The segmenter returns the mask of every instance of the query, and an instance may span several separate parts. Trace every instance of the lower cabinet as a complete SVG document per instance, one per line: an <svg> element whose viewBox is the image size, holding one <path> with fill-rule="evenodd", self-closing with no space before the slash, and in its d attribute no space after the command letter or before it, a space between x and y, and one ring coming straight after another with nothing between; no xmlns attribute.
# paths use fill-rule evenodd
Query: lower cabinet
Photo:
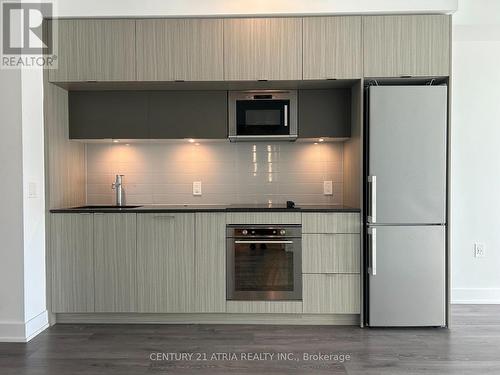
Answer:
<svg viewBox="0 0 500 375"><path fill-rule="evenodd" d="M194 293L195 299L194 308L193 312L210 312L214 313L226 311L226 268L225 270L226 248L225 244L226 236L226 213L195 213L196 220L195 223L196 230L195 265L194 275L195 279L195 289Z"/></svg>
<svg viewBox="0 0 500 375"><path fill-rule="evenodd" d="M272 214L208 212L191 213L53 213L50 220L50 250L51 300L52 312L59 313L237 313L336 314L360 314L360 236L357 221L359 214L304 214L303 232L303 301L226 301L226 223L237 223L249 220L270 223L279 220L300 223L300 213Z"/></svg>
<svg viewBox="0 0 500 375"><path fill-rule="evenodd" d="M133 312L137 311L136 272L137 245L136 240L136 213L127 214L123 213L114 214L110 213L95 213L94 218L94 266L95 288L95 312Z"/></svg>
<svg viewBox="0 0 500 375"><path fill-rule="evenodd" d="M50 228L51 290L51 298L52 312L94 312L94 274L93 227L93 214L51 214Z"/></svg>
<svg viewBox="0 0 500 375"><path fill-rule="evenodd" d="M303 313L310 313L333 314L360 314L360 274L303 274Z"/></svg>
<svg viewBox="0 0 500 375"><path fill-rule="evenodd" d="M195 252L195 213L165 213L146 214L137 214L137 290L138 312L149 313L173 313L192 312L194 308L195 286L194 260Z"/></svg>

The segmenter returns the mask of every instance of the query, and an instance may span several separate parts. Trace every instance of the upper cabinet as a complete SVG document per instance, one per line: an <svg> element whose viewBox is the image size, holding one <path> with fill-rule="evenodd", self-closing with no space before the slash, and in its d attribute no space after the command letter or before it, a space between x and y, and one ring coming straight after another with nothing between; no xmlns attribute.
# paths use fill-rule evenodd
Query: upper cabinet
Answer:
<svg viewBox="0 0 500 375"><path fill-rule="evenodd" d="M48 21L48 26L53 28L57 25L56 51L58 68L48 70L49 81L58 83L96 81L106 82L203 81L227 81L357 79L363 77L438 76L448 76L450 69L450 15L391 15L387 16L350 16L201 19L73 19Z"/></svg>
<svg viewBox="0 0 500 375"><path fill-rule="evenodd" d="M135 20L103 19L99 20L91 19L79 19L77 20L63 20L51 21L50 25L54 27L57 22L57 69L49 70L49 81L56 82L101 81L135 81L136 60L135 51Z"/></svg>
<svg viewBox="0 0 500 375"><path fill-rule="evenodd" d="M137 81L170 81L174 80L197 81L220 81L224 79L223 74L223 21L219 19L160 19L156 20L137 20L137 42L136 46L137 62Z"/></svg>
<svg viewBox="0 0 500 375"><path fill-rule="evenodd" d="M303 79L328 79L359 78L363 76L362 68L361 17L355 16L333 16L331 17L312 17L304 18L303 25Z"/></svg>
<svg viewBox="0 0 500 375"><path fill-rule="evenodd" d="M450 16L442 15L407 15L405 16L369 16L363 17L364 73L364 77L432 76L449 76L450 52Z"/></svg>
<svg viewBox="0 0 500 375"><path fill-rule="evenodd" d="M302 80L302 18L254 18L248 19L240 18L238 19L224 19L224 80Z"/></svg>

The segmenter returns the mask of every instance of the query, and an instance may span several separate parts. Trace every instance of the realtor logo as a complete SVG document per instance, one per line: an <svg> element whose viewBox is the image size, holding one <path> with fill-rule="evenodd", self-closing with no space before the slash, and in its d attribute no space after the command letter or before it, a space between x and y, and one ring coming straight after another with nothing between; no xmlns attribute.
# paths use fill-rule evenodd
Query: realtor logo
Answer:
<svg viewBox="0 0 500 375"><path fill-rule="evenodd" d="M42 26L43 19L52 16L52 3L17 3L5 2L2 4L3 38L3 55L31 55L35 54L42 55L50 55L52 52L52 38L43 39Z"/></svg>
<svg viewBox="0 0 500 375"><path fill-rule="evenodd" d="M57 57L54 53L56 44L54 36L57 35L57 24L53 22L48 23L44 23L44 19L52 18L53 7L53 3L36 3L2 2L2 52L1 69L22 68L38 68L42 67L50 69L57 69ZM43 30L46 24L48 26L47 30Z"/></svg>

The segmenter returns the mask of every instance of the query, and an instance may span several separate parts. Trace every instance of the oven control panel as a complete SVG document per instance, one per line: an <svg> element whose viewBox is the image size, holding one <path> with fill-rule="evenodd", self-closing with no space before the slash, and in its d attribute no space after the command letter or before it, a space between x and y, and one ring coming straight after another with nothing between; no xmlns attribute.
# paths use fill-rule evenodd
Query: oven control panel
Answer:
<svg viewBox="0 0 500 375"><path fill-rule="evenodd" d="M301 237L301 225L272 226L268 225L250 225L246 226L238 225L229 225L227 228L227 237L243 238L260 237Z"/></svg>

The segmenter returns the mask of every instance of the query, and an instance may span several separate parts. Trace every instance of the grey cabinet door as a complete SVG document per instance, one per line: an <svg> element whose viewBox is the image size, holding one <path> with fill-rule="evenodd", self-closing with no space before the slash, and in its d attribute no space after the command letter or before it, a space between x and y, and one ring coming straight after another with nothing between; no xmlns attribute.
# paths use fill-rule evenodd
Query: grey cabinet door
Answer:
<svg viewBox="0 0 500 375"><path fill-rule="evenodd" d="M122 19L69 19L50 21L52 27L57 29L57 69L49 69L49 82L73 82L94 80L101 81L135 81L136 58L135 53L135 21Z"/></svg>
<svg viewBox="0 0 500 375"><path fill-rule="evenodd" d="M302 80L302 18L238 18L236 19L224 19L224 72L225 80Z"/></svg>
<svg viewBox="0 0 500 375"><path fill-rule="evenodd" d="M359 274L303 274L303 313L341 314L360 314L360 282L361 278Z"/></svg>
<svg viewBox="0 0 500 375"><path fill-rule="evenodd" d="M195 245L194 228L194 213L156 214L137 214L137 290L138 312L151 313L169 313L192 312L194 308L195 282L195 266L194 259Z"/></svg>
<svg viewBox="0 0 500 375"><path fill-rule="evenodd" d="M186 138L209 139L225 139L227 135L227 91L71 91L69 95L69 139L101 139L105 138L132 139L181 139Z"/></svg>
<svg viewBox="0 0 500 375"><path fill-rule="evenodd" d="M186 138L219 139L227 138L227 91L159 91L149 93L149 102L147 126L150 132L150 138L155 139L181 139Z"/></svg>
<svg viewBox="0 0 500 375"><path fill-rule="evenodd" d="M223 21L219 19L158 19L156 20L137 20L137 81L168 81L175 80L198 81L223 81Z"/></svg>
<svg viewBox="0 0 500 375"><path fill-rule="evenodd" d="M148 93L140 91L70 91L68 96L69 116L69 139L102 139L106 138L125 139L145 139L150 138L149 129L147 123L148 99Z"/></svg>
<svg viewBox="0 0 500 375"><path fill-rule="evenodd" d="M338 137L342 138L349 137L351 133L351 94L350 89L316 89L314 90L299 90L298 95L298 128L299 138Z"/></svg>
<svg viewBox="0 0 500 375"><path fill-rule="evenodd" d="M94 213L94 252L95 296L95 312L135 312L137 308L136 303L136 264L137 260L136 241L136 213L108 213Z"/></svg>
<svg viewBox="0 0 500 375"><path fill-rule="evenodd" d="M394 16L363 16L364 77L371 77L428 76L449 76L450 54L450 16L444 15L412 15Z"/></svg>
<svg viewBox="0 0 500 375"><path fill-rule="evenodd" d="M362 77L362 57L361 16L331 16L329 17L304 17L303 22L303 79L334 79L357 78Z"/></svg>
<svg viewBox="0 0 500 375"><path fill-rule="evenodd" d="M50 253L51 275L51 304L53 313L86 312L94 312L94 270L93 247L93 214L67 214L50 214Z"/></svg>
<svg viewBox="0 0 500 375"><path fill-rule="evenodd" d="M226 306L226 283L225 270L226 248L226 213L196 213L196 239L195 262L195 312L225 312Z"/></svg>
<svg viewBox="0 0 500 375"><path fill-rule="evenodd" d="M376 259L371 263L376 265L375 275L369 275L369 326L443 326L445 321L445 226L378 226L371 230L376 230Z"/></svg>

